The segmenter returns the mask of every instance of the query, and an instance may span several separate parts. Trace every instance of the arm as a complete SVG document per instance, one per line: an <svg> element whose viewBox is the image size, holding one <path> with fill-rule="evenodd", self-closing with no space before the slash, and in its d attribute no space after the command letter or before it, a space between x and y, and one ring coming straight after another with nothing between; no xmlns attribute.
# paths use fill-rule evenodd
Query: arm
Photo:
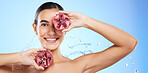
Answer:
<svg viewBox="0 0 148 73"><path fill-rule="evenodd" d="M72 23L68 29L62 31L66 32L69 31L73 28L81 27L85 27L94 31L98 33L99 34L100 34L113 43L114 43L114 46L111 47L101 52L85 55L78 58L74 60L75 65L80 66L84 71L89 69L91 73L92 72L96 72L107 67L112 65L123 58L131 52L133 51L137 43L137 39L132 36L129 34L120 29L113 26L96 20L79 13L75 12L63 12L66 13L70 16L71 16L72 20L71 23ZM75 23L79 23L79 25L77 24Z"/></svg>
<svg viewBox="0 0 148 73"><path fill-rule="evenodd" d="M34 59L37 52L37 51L42 50L46 50L44 49L31 49L23 52L13 53L4 54L0 54L0 60L1 58L0 62L0 66L5 66L11 64L15 64L19 63L23 65L31 65L35 67L36 69L40 69L44 70L43 67L37 65Z"/></svg>
<svg viewBox="0 0 148 73"><path fill-rule="evenodd" d="M0 54L0 60L1 58L0 62L0 66L11 64L15 63L19 63L20 58L19 53L10 53L8 54Z"/></svg>

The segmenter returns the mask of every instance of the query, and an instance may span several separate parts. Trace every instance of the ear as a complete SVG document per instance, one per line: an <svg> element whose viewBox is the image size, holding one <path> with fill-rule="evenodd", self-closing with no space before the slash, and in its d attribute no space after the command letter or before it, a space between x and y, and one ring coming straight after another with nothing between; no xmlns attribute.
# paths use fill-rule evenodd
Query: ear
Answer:
<svg viewBox="0 0 148 73"><path fill-rule="evenodd" d="M37 30L37 26L34 22L32 25L35 33L37 34L35 35L38 35Z"/></svg>

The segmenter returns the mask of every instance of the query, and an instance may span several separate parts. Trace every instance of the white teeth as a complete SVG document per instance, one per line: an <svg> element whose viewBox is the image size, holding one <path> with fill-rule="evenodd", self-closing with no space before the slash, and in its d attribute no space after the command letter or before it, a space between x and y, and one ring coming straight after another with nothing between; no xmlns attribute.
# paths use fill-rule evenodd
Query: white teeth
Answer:
<svg viewBox="0 0 148 73"><path fill-rule="evenodd" d="M53 41L57 39L55 39L48 39L46 40Z"/></svg>

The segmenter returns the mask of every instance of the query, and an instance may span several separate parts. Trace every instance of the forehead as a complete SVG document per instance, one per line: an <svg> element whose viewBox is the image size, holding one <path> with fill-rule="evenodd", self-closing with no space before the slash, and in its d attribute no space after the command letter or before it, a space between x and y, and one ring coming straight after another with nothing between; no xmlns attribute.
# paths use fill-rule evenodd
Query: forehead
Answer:
<svg viewBox="0 0 148 73"><path fill-rule="evenodd" d="M41 20L51 20L55 15L56 17L56 12L60 11L57 9L46 9L42 11L41 11L38 16L38 20L40 21Z"/></svg>

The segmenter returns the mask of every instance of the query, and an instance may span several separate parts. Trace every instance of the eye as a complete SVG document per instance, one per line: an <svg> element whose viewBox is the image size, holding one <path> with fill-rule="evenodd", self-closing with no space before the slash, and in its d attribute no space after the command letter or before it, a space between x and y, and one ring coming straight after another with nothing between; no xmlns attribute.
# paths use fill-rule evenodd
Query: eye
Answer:
<svg viewBox="0 0 148 73"><path fill-rule="evenodd" d="M48 24L43 24L45 23L41 24L41 26L48 26Z"/></svg>

